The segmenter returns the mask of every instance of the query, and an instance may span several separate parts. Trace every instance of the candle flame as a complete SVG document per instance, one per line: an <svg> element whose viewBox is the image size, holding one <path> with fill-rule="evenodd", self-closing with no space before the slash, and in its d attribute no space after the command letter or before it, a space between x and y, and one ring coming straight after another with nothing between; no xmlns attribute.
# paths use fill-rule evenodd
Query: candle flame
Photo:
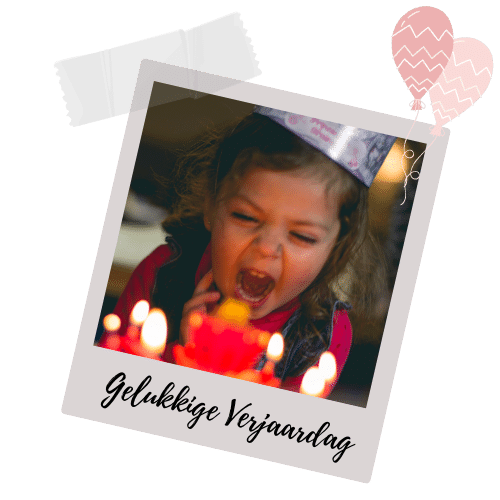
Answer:
<svg viewBox="0 0 500 500"><path fill-rule="evenodd" d="M106 332L110 333L115 332L119 329L121 325L121 321L120 319L117 315L113 314L108 314L103 320L103 324L106 331Z"/></svg>
<svg viewBox="0 0 500 500"><path fill-rule="evenodd" d="M217 312L217 316L226 320L231 321L240 325L243 326L246 324L250 315L250 310L249 306L245 304L234 299L227 299L219 308Z"/></svg>
<svg viewBox="0 0 500 500"><path fill-rule="evenodd" d="M139 326L143 324L147 317L149 313L149 307L150 309L149 303L145 300L139 300L135 305L132 311L131 316L131 321L134 325Z"/></svg>
<svg viewBox="0 0 500 500"><path fill-rule="evenodd" d="M201 314L196 312L193 312L189 317L189 324L191 328L200 328L203 322L203 318Z"/></svg>
<svg viewBox="0 0 500 500"><path fill-rule="evenodd" d="M308 369L303 378L300 390L301 393L313 396L319 396L323 393L325 386L325 379L321 371L316 367L312 367Z"/></svg>
<svg viewBox="0 0 500 500"><path fill-rule="evenodd" d="M167 323L165 315L161 309L152 309L146 319L141 331L141 343L143 347L160 355L162 354L165 348L167 337Z"/></svg>
<svg viewBox="0 0 500 500"><path fill-rule="evenodd" d="M327 382L331 382L335 379L337 371L337 366L335 356L331 352L327 351L321 355L318 368L323 375Z"/></svg>
<svg viewBox="0 0 500 500"><path fill-rule="evenodd" d="M280 333L274 333L271 337L268 344L267 351L266 355L268 359L274 362L278 362L281 358L283 353L284 347L284 339Z"/></svg>

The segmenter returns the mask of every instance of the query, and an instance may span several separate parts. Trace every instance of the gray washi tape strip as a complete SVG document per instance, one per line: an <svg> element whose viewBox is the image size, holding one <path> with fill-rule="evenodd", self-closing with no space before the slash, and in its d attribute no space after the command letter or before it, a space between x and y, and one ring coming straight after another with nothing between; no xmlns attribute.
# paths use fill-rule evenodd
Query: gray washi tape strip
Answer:
<svg viewBox="0 0 500 500"><path fill-rule="evenodd" d="M197 76L188 69L193 69L233 79L219 79L225 82L221 89L261 74L251 43L238 13L234 13L187 31L181 30L96 53L60 61L54 65L57 69L72 126L77 126L120 115L130 111L140 65L143 58L186 68L186 87L193 89L189 97L198 98L197 81L190 81Z"/></svg>

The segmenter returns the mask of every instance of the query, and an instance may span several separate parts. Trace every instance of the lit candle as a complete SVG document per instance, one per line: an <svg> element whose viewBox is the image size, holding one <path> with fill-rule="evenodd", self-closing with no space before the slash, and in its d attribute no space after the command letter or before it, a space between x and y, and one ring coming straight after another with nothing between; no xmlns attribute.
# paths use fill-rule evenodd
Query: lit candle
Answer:
<svg viewBox="0 0 500 500"><path fill-rule="evenodd" d="M247 324L250 314L250 310L249 306L242 302L238 301L234 299L226 299L221 305L216 312L216 316L224 319L230 322L235 323L241 326L245 326Z"/></svg>
<svg viewBox="0 0 500 500"><path fill-rule="evenodd" d="M196 329L200 328L203 323L203 318L201 314L196 312L193 312L189 317L189 324L190 328L194 328Z"/></svg>
<svg viewBox="0 0 500 500"><path fill-rule="evenodd" d="M322 397L325 398L329 395L332 389L337 373L337 366L335 356L331 352L327 351L321 355L318 366L319 369L325 379L325 387L323 392Z"/></svg>
<svg viewBox="0 0 500 500"><path fill-rule="evenodd" d="M279 333L274 333L271 337L268 344L266 354L267 360L262 370L263 374L270 376L274 376L274 371L275 363L281 359L283 353L284 347L284 341L283 336Z"/></svg>
<svg viewBox="0 0 500 500"><path fill-rule="evenodd" d="M300 393L318 397L318 396L322 396L325 388L325 379L322 373L318 367L310 367L306 372L302 380L300 389Z"/></svg>
<svg viewBox="0 0 500 500"><path fill-rule="evenodd" d="M120 319L117 315L113 314L109 314L104 318L103 323L106 335L107 334L111 334L116 333L119 329L121 325L121 323Z"/></svg>
<svg viewBox="0 0 500 500"><path fill-rule="evenodd" d="M120 319L117 315L113 314L108 314L103 321L103 325L105 330L104 335L102 346L109 349L114 350L119 350L120 346L120 338L117 332L121 325Z"/></svg>
<svg viewBox="0 0 500 500"><path fill-rule="evenodd" d="M268 344L267 349L266 355L267 359L275 363L281 359L283 353L284 345L284 341L283 336L279 333L274 333L271 337Z"/></svg>
<svg viewBox="0 0 500 500"><path fill-rule="evenodd" d="M149 303L145 300L139 300L135 305L131 313L129 325L126 332L127 336L135 340L139 339L140 333L140 328L146 319L149 313Z"/></svg>
<svg viewBox="0 0 500 500"><path fill-rule="evenodd" d="M325 381L331 383L336 378L337 368L335 356L331 352L327 351L322 354L320 358L318 367L321 372L325 378Z"/></svg>
<svg viewBox="0 0 500 500"><path fill-rule="evenodd" d="M167 323L165 315L161 309L152 309L145 320L141 331L140 340L142 347L159 356L162 355L166 345L167 335Z"/></svg>

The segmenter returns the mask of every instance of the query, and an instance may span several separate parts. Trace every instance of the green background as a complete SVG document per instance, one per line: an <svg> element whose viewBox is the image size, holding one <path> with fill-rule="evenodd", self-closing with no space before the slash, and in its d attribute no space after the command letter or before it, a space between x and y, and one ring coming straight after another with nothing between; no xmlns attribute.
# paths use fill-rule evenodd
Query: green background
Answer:
<svg viewBox="0 0 500 500"><path fill-rule="evenodd" d="M367 495L384 498L465 498L475 494L481 498L494 487L498 414L496 410L498 343L498 179L498 75L475 106L450 124L451 136L372 480L366 485L64 416L60 410L126 121L126 116L76 128L70 127L53 64L58 59L94 52L180 28L187 29L236 10L240 11L264 74L254 82L413 119L408 104L412 98L392 62L390 36L399 17L419 3L406 1L382 2L329 2L211 1L176 2L144 0L140 2L43 2L3 7L3 76L2 247L3 389L2 393L4 476L1 488L9 490L7 498L22 498L47 494L52 498L95 497L121 498L147 496L260 498L263 494L279 498L349 495L352 499ZM456 37L474 37L484 41L498 58L498 19L487 0L471 2L433 2L451 18ZM419 119L433 123L429 104Z"/></svg>

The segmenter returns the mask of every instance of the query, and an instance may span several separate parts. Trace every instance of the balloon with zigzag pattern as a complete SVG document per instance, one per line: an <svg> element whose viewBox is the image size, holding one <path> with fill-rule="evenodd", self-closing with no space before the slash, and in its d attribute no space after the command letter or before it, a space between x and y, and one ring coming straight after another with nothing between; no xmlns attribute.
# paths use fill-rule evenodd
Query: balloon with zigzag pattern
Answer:
<svg viewBox="0 0 500 500"><path fill-rule="evenodd" d="M422 109L421 99L437 80L447 64L453 50L453 29L447 16L441 10L431 7L419 7L408 12L398 21L392 36L392 50L395 63L405 83L415 99L411 104L414 111Z"/></svg>
<svg viewBox="0 0 500 500"><path fill-rule="evenodd" d="M441 135L441 127L461 114L470 107L483 95L491 80L493 69L493 59L488 47L478 40L471 38L459 38L454 41L453 52L449 62L443 72L429 92L436 121L436 126L432 129L431 134L436 136Z"/></svg>

